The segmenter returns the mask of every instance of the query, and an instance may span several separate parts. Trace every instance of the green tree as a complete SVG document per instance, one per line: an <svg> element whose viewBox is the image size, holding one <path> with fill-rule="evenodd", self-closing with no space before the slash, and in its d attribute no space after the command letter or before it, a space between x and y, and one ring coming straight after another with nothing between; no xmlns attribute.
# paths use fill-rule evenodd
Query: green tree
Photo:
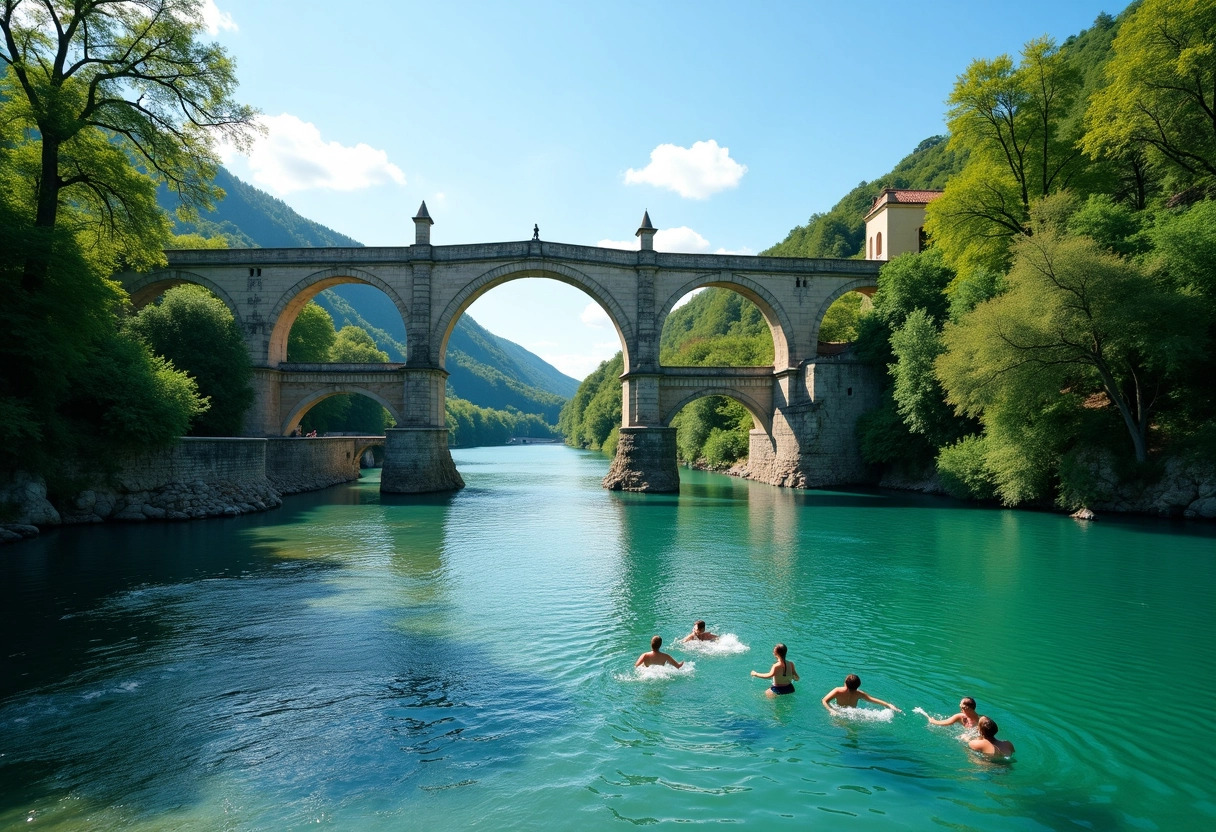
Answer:
<svg viewBox="0 0 1216 832"><path fill-rule="evenodd" d="M1065 188L1085 168L1084 159L1076 147L1077 129L1069 117L1081 85L1081 75L1051 39L1044 36L1026 43L1017 66L1007 54L992 60L975 60L957 80L949 100L950 145L968 153L968 162L962 173L951 181L944 194L927 208L926 229L954 266L976 265L997 268L1004 267L1009 241L1029 231L1030 209L1033 201Z"/></svg>
<svg viewBox="0 0 1216 832"><path fill-rule="evenodd" d="M207 406L189 377L153 355L143 344L119 332L116 313L125 298L113 282L106 280L84 256L72 234L62 229L51 230L55 238L46 279L31 291L22 286L25 268L36 244L31 219L11 207L0 192L0 292L8 301L0 305L0 385L0 468L25 470L45 474L52 485L66 462L83 469L106 467L123 453L170 445Z"/></svg>
<svg viewBox="0 0 1216 832"><path fill-rule="evenodd" d="M189 374L196 381L200 393L209 399L210 407L192 426L191 433L203 436L232 436L240 433L245 412L253 400L252 367L240 327L224 303L202 287L187 285L169 289L157 302L142 309L127 322L127 330L148 345L153 352L171 361L174 367Z"/></svg>
<svg viewBox="0 0 1216 832"><path fill-rule="evenodd" d="M1086 120L1087 128L1081 146L1093 157L1146 149L1156 159L1163 160L1194 177L1216 177L1216 6L1206 0L1143 0L1121 26L1112 46L1114 53L1106 68L1108 84L1091 98Z"/></svg>
<svg viewBox="0 0 1216 832"><path fill-rule="evenodd" d="M326 310L311 300L300 311L289 333L287 351L288 361L303 363L326 363L330 361L330 352L337 337L332 318Z"/></svg>
<svg viewBox="0 0 1216 832"><path fill-rule="evenodd" d="M1030 402L1049 403L1068 397L1079 401L1095 393L1105 398L1124 424L1137 461L1147 459L1151 418L1171 379L1203 343L1202 325L1194 307L1181 296L1156 285L1135 264L1104 251L1091 238L1066 236L1046 226L1019 242L1007 292L974 308L959 324L947 324L943 335L946 351L937 359L936 370L951 403L962 413L981 418L987 428L1015 423L998 417Z"/></svg>
<svg viewBox="0 0 1216 832"><path fill-rule="evenodd" d="M218 162L214 146L220 135L240 145L246 141L255 111L232 101L236 82L232 60L217 44L200 42L204 31L200 0L145 0L137 3L114 0L4 0L0 5L0 61L6 70L0 88L0 120L25 126L28 139L11 152L15 164L6 167L6 187L19 186L37 241L24 269L22 287L30 291L48 278L55 228L64 210L71 214L73 224L88 223L100 262L122 258L136 269L163 263L161 249L168 236L168 223L154 202L156 181L168 182L187 206L210 206L219 193L212 183Z"/></svg>
<svg viewBox="0 0 1216 832"><path fill-rule="evenodd" d="M911 432L922 435L935 447L940 447L958 438L968 426L956 417L945 402L945 395L934 373L934 362L944 349L938 327L928 313L918 308L908 315L901 327L891 335L891 344L896 361L888 367L894 383L892 393L900 416Z"/></svg>

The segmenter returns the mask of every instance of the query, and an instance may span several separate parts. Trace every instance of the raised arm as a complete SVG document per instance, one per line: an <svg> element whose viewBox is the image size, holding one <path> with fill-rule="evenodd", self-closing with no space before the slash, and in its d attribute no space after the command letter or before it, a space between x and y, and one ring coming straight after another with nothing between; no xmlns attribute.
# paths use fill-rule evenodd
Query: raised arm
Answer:
<svg viewBox="0 0 1216 832"><path fill-rule="evenodd" d="M964 716L960 713L952 716L944 720L939 720L931 716L926 715L928 722L935 725L944 726L950 725L962 720Z"/></svg>
<svg viewBox="0 0 1216 832"><path fill-rule="evenodd" d="M682 668L683 662L677 661L671 656L667 654L664 654L666 661L678 669Z"/></svg>
<svg viewBox="0 0 1216 832"><path fill-rule="evenodd" d="M903 712L892 704L882 700L875 698L864 692L859 690L857 693L862 698L870 702L901 713Z"/></svg>
<svg viewBox="0 0 1216 832"><path fill-rule="evenodd" d="M751 676L764 679L774 678L780 663L774 663L769 672L763 674L756 671L751 671Z"/></svg>
<svg viewBox="0 0 1216 832"><path fill-rule="evenodd" d="M635 663L635 668L643 665L646 654L645 653L640 656Z"/></svg>
<svg viewBox="0 0 1216 832"><path fill-rule="evenodd" d="M838 687L828 692L821 700L823 706L830 712L834 711L830 701L845 689L844 688Z"/></svg>

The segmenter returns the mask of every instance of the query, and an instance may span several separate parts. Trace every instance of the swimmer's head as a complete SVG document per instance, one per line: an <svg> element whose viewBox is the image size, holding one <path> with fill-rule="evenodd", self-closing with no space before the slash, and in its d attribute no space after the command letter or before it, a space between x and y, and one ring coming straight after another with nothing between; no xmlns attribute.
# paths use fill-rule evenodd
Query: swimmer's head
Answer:
<svg viewBox="0 0 1216 832"><path fill-rule="evenodd" d="M707 626L703 620L699 620L695 622L694 627L697 632L703 632Z"/></svg>
<svg viewBox="0 0 1216 832"><path fill-rule="evenodd" d="M975 700L971 697L963 697L960 702L960 709L975 710L976 706Z"/></svg>
<svg viewBox="0 0 1216 832"><path fill-rule="evenodd" d="M786 645L782 643L778 643L774 648L774 655L775 655L783 660L785 659L787 653L787 649Z"/></svg>
<svg viewBox="0 0 1216 832"><path fill-rule="evenodd" d="M661 647L662 643L662 638L658 635L652 636L651 643L652 650L657 650Z"/></svg>
<svg viewBox="0 0 1216 832"><path fill-rule="evenodd" d="M998 731L998 726L995 721L986 716L981 716L978 722L978 729L982 737L989 740L994 739Z"/></svg>
<svg viewBox="0 0 1216 832"><path fill-rule="evenodd" d="M853 674L849 674L845 679L845 687L851 691L855 691L859 689L861 681L857 675Z"/></svg>

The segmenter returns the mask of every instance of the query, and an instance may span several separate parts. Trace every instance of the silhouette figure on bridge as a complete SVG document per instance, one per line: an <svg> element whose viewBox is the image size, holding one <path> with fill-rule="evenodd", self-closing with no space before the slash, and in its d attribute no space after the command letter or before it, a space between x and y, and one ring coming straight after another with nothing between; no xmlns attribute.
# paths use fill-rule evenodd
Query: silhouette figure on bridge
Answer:
<svg viewBox="0 0 1216 832"><path fill-rule="evenodd" d="M532 239L539 242L539 231L538 224L534 224L533 236Z"/></svg>

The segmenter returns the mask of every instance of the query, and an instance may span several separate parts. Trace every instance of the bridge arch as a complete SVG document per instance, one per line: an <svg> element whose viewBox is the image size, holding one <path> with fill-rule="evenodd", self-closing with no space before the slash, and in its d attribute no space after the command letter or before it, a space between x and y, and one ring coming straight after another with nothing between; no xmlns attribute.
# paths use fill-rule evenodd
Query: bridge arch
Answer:
<svg viewBox="0 0 1216 832"><path fill-rule="evenodd" d="M286 361L288 336L299 311L320 292L333 286L348 283L360 283L372 286L383 292L392 302L405 322L409 322L409 308L392 284L370 272L351 267L335 267L311 273L282 293L270 314L271 331L269 340L267 357L270 367Z"/></svg>
<svg viewBox="0 0 1216 832"><path fill-rule="evenodd" d="M289 436L299 424L304 415L316 405L325 400L336 395L355 394L364 396L376 402L386 409L397 424L401 424L404 416L395 405L383 396L372 390L356 384L347 385L343 384L334 385L328 384L326 388L304 396L292 405L281 425L281 435Z"/></svg>
<svg viewBox="0 0 1216 832"><path fill-rule="evenodd" d="M794 327L782 304L759 282L738 274L725 275L719 272L700 275L682 285L669 296L656 318L656 328L660 333L676 303L688 293L704 287L716 287L729 289L736 292L757 306L769 327L774 347L774 369L783 369L789 367L791 348L797 345L792 343Z"/></svg>
<svg viewBox="0 0 1216 832"><path fill-rule="evenodd" d="M712 396L720 396L729 398L742 404L752 417L755 429L762 430L768 435L772 436L772 422L771 405L763 402L759 402L737 389L725 386L706 386L692 391L682 398L663 408L661 424L665 427L670 426L671 420L686 406L697 400Z"/></svg>
<svg viewBox="0 0 1216 832"><path fill-rule="evenodd" d="M237 305L222 286L206 276L183 270L163 270L138 277L125 283L133 307L137 310L151 303L168 289L181 285L198 285L208 290L222 301L233 315L238 324L243 322Z"/></svg>
<svg viewBox="0 0 1216 832"><path fill-rule="evenodd" d="M435 352L440 366L444 365L448 342L459 318L477 299L499 285L516 279L540 277L556 280L582 290L603 308L614 326L622 345L625 373L630 369L630 351L634 335L629 322L631 318L611 294L600 283L581 271L559 263L532 261L518 261L505 264L485 272L470 281L454 295L437 320L434 331L438 339Z"/></svg>
<svg viewBox="0 0 1216 832"><path fill-rule="evenodd" d="M825 299L817 311L813 323L813 328L811 334L811 342L818 348L818 336L825 316L834 302L844 295L852 291L856 291L871 298L877 290L877 274L872 278L861 278L843 283L834 289Z"/></svg>

